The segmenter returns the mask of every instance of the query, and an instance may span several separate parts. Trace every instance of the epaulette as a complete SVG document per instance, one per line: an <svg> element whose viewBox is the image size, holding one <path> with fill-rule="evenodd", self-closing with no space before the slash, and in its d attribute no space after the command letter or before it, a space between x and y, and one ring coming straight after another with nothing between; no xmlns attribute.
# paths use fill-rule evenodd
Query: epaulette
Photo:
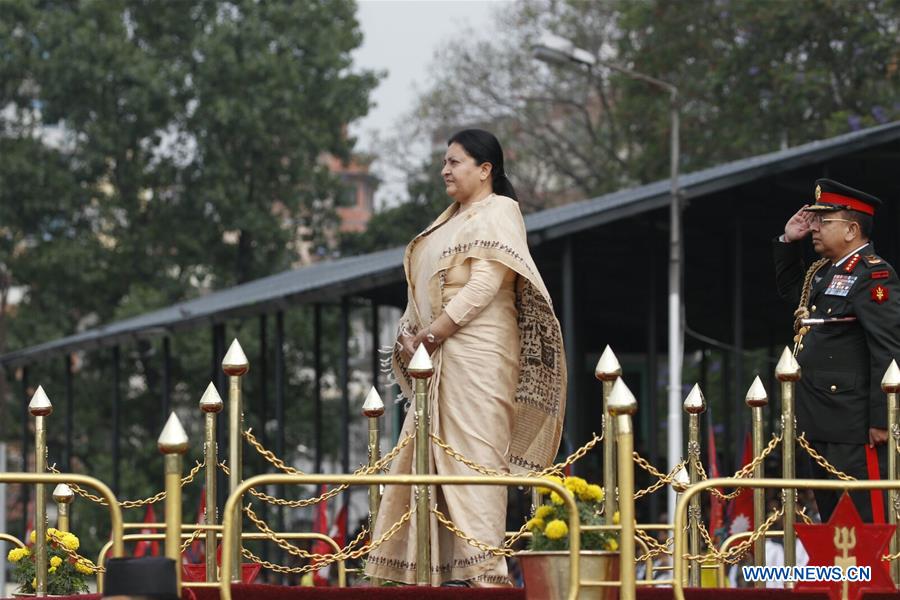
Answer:
<svg viewBox="0 0 900 600"><path fill-rule="evenodd" d="M885 264L884 260L876 255L871 254L863 256L863 260L867 266L871 267Z"/></svg>

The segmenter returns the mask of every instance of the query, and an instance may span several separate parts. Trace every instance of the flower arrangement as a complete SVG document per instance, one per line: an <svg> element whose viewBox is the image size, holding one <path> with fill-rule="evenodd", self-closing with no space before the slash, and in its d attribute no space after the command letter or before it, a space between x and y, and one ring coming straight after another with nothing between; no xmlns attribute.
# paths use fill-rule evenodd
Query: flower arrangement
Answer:
<svg viewBox="0 0 900 600"><path fill-rule="evenodd" d="M530 549L536 551L550 551L567 550L569 546L568 510L561 496L547 488L538 487L537 491L543 497L549 497L549 504L544 503L537 507L531 519L525 525L532 533L532 541ZM574 496L578 510L581 525L602 525L604 491L600 486L590 483L579 477L561 478L552 476L547 478L563 484ZM581 550L600 550L617 551L619 546L616 533L607 531L590 531L581 533ZM613 517L614 523L618 523L618 512Z"/></svg>
<svg viewBox="0 0 900 600"><path fill-rule="evenodd" d="M47 554L49 562L48 570L47 593L53 595L69 595L88 592L86 577L94 573L87 562L70 558L65 549L74 552L80 547L80 541L74 534L49 527L47 534L48 550ZM19 584L18 593L35 593L36 583L36 572L35 555L31 547L10 549L6 559L13 565L13 577ZM31 542L35 542L35 531L31 532Z"/></svg>

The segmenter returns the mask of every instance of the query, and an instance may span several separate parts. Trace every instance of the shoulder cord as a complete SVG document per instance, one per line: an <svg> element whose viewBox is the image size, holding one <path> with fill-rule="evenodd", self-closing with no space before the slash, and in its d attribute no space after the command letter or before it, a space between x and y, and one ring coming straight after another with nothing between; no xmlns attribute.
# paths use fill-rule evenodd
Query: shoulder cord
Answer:
<svg viewBox="0 0 900 600"><path fill-rule="evenodd" d="M793 356L797 355L803 337L809 330L809 326L802 325L802 320L809 318L810 314L808 306L814 274L823 266L830 261L826 258L822 258L813 263L806 272L802 288L800 301L798 307L794 312L794 345Z"/></svg>

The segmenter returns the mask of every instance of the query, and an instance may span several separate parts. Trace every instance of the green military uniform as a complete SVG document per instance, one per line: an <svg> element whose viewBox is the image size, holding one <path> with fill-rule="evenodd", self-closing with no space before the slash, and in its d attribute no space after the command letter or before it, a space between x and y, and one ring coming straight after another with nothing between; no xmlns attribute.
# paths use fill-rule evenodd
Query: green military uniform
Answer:
<svg viewBox="0 0 900 600"><path fill-rule="evenodd" d="M886 398L880 387L881 380L892 359L900 357L900 280L892 267L876 254L872 244L868 243L836 264L826 263L812 275L808 306L810 318L835 319L855 317L852 321L835 321L811 326L803 338L797 359L802 369L802 376L798 384L796 409L798 433L803 432L816 450L840 470L859 479L869 479L866 456L869 428L887 429ZM803 262L803 243L787 243L776 240L773 245L778 293L795 306L800 299L806 272ZM827 520L839 498L838 492L816 492L816 499L823 522ZM864 520L872 521L872 507L868 491L854 494L855 504ZM806 473L817 478L831 477L820 467L812 461L798 469L802 477ZM877 446L880 477L886 477L886 447ZM805 462L806 453L801 450L800 455Z"/></svg>

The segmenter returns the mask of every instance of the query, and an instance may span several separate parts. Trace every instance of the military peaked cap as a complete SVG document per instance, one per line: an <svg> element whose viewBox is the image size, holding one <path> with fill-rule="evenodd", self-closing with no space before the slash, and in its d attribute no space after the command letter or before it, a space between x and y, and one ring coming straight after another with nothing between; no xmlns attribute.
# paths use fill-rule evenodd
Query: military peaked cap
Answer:
<svg viewBox="0 0 900 600"><path fill-rule="evenodd" d="M875 209L882 204L881 200L869 194L829 179L817 179L815 190L815 204L809 206L804 210L812 212L825 212L841 210L854 210L869 215L874 215Z"/></svg>

